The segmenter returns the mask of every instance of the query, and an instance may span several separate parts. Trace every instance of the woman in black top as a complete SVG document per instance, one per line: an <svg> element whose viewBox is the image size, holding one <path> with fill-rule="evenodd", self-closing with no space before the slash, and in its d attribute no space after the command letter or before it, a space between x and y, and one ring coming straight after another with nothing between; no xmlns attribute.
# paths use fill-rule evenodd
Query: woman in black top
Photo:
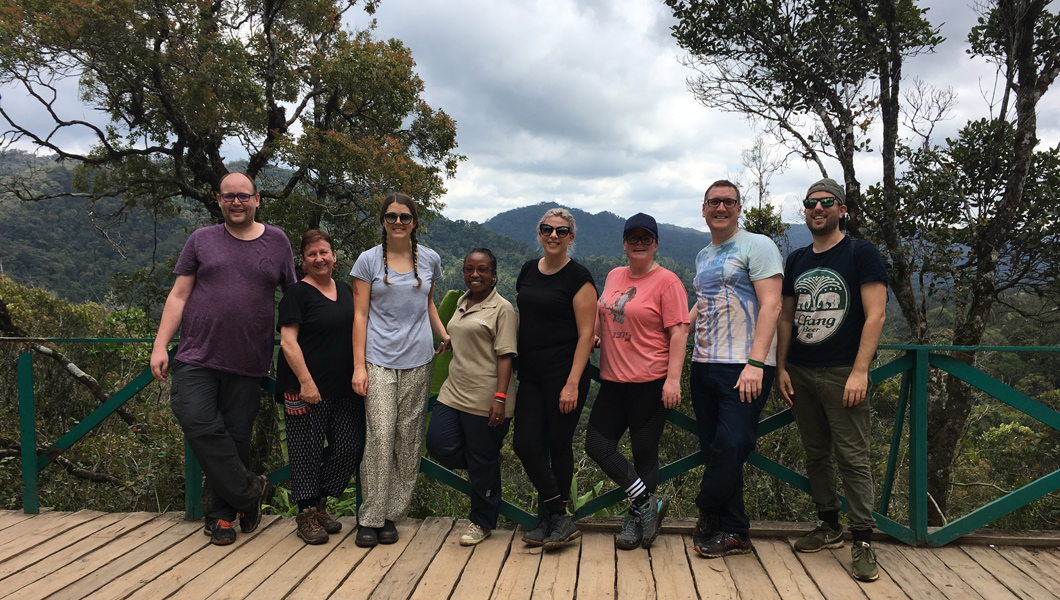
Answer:
<svg viewBox="0 0 1060 600"><path fill-rule="evenodd" d="M566 513L573 476L572 440L589 387L587 364L593 341L597 295L592 276L586 268L569 258L576 232L574 217L564 207L547 210L538 225L539 241L543 249L543 257L529 261L523 266L516 283L520 321L518 341L519 361L519 399L515 413L514 449L536 489L545 511L539 524L522 538L524 542L550 549L557 548L580 536L580 532ZM551 462L543 457L546 443Z"/></svg>
<svg viewBox="0 0 1060 600"><path fill-rule="evenodd" d="M326 513L327 497L341 495L360 462L363 451L363 399L354 393L352 387L353 363L352 334L354 315L352 292L349 285L332 279L336 256L329 233L311 229L302 236L300 256L306 276L287 290L279 306L278 328L282 337L277 369L276 401L284 404L293 496L298 504L297 535L308 544L326 543L329 534L341 531L341 524ZM327 460L321 463L325 440L330 450Z"/></svg>

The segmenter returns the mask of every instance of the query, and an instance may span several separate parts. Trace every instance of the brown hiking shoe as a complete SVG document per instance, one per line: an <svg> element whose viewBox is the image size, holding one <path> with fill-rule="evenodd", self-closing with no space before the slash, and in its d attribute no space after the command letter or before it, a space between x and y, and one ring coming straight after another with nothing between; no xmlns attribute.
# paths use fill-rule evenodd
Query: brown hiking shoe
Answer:
<svg viewBox="0 0 1060 600"><path fill-rule="evenodd" d="M329 536L321 524L319 519L319 515L315 507L309 507L296 515L296 535L306 543L311 545L322 544L328 541Z"/></svg>
<svg viewBox="0 0 1060 600"><path fill-rule="evenodd" d="M315 505L317 518L324 530L329 534L335 534L340 532L342 528L342 524L327 512L327 497L321 497Z"/></svg>

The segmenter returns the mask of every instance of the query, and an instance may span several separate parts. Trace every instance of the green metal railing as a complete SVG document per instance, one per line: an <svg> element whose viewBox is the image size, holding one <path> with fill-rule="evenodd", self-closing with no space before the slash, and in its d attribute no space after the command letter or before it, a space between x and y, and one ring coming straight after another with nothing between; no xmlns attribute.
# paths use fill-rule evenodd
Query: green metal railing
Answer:
<svg viewBox="0 0 1060 600"><path fill-rule="evenodd" d="M900 391L878 511L873 512L880 530L910 545L940 546L1000 518L1060 488L1060 470L1049 473L937 529L929 530L927 476L927 387L929 369L938 368L1060 432L1060 413L945 353L959 351L1059 352L1060 348L883 345L879 348L901 352L900 356L871 371L873 383L900 376ZM33 356L28 351L20 355L17 366L24 512L39 512L39 473L48 465L153 380L149 367L48 447L38 453L33 385ZM908 411L908 527L888 517L895 486L900 445L905 429ZM748 463L800 490L810 493L807 477L755 451ZM190 449L185 443L186 513L190 519L202 516L197 505L203 474ZM421 472L458 491L470 494L470 486L464 478L424 456L421 460ZM660 467L659 482L667 481L704 463L700 450ZM587 516L625 500L625 493L617 487L580 506L574 518ZM795 422L790 408L759 421L758 436L766 436ZM128 343L153 341L148 339L48 339L0 338L0 342L50 342L73 343L121 342ZM533 527L537 516L504 500L500 513L525 527ZM671 411L669 420L677 427L696 434L695 420L679 411ZM289 465L268 474L270 481L277 484L289 477ZM262 378L262 388L271 391L276 383L270 378Z"/></svg>

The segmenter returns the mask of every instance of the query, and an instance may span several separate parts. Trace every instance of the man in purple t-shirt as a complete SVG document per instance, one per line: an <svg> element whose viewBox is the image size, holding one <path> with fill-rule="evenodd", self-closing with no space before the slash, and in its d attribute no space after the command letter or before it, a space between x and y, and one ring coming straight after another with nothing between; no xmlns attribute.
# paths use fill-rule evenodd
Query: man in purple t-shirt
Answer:
<svg viewBox="0 0 1060 600"><path fill-rule="evenodd" d="M243 173L230 173L221 179L217 200L225 223L198 229L189 236L175 267L176 280L165 305L151 355L151 371L158 381L166 381L169 342L181 328L180 342L172 364L171 406L206 477L200 502L212 544L225 545L235 542L236 534L232 524L238 516L242 532L251 533L260 523L262 503L271 495L272 487L266 478L250 471L250 434L260 403L259 379L267 375L273 354L274 298L277 285L284 289L296 281L290 241L282 230L253 220L261 200L253 180Z"/></svg>

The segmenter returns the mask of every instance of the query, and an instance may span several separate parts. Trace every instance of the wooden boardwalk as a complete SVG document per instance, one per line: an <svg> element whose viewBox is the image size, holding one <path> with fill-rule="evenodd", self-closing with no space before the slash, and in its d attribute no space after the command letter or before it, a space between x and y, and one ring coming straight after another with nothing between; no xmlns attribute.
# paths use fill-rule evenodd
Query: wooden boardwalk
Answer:
<svg viewBox="0 0 1060 600"><path fill-rule="evenodd" d="M875 542L881 566L879 581L864 585L849 578L849 548L804 555L792 550L793 539L755 537L756 554L705 561L691 547L689 523L671 526L649 551L615 551L612 527L590 526L579 542L549 554L525 546L514 529L502 529L476 548L463 548L457 543L468 522L447 517L399 523L400 542L367 550L353 545L353 519L343 518L344 530L322 546L306 546L294 534L294 520L266 516L257 532L240 536L234 547L214 547L202 533L202 522L187 522L177 513L111 514L87 511L73 513L49 512L34 516L0 510L0 599L184 599L323 600L327 598L444 600L449 599L533 599L546 598L697 599L701 598L857 600L863 598L973 600L984 599L1060 600L1060 550L1053 548L960 544L937 549L911 548L897 543Z"/></svg>

